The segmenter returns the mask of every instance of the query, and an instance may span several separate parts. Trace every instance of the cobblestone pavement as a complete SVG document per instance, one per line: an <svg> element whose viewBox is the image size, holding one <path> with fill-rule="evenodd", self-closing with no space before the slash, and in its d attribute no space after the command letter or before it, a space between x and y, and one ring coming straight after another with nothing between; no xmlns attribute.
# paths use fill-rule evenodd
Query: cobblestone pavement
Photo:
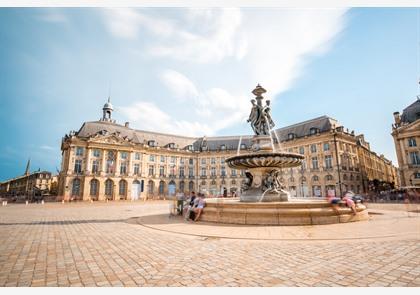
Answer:
<svg viewBox="0 0 420 295"><path fill-rule="evenodd" d="M144 203L107 203L9 205L0 209L0 286L246 286L420 286L420 249L419 236L412 235L412 229L420 230L419 216L391 215L387 218L388 211L383 211L376 227L375 222L364 222L364 227L372 227L372 236L377 237L377 231L398 224L396 230L411 225L410 235L403 235L379 238L347 239L299 240L287 239L287 233L307 231L308 227L287 227L287 231L282 231L283 239L266 240L221 238L216 235L209 236L170 232L144 225L140 221L148 216L162 216L159 220L160 227L167 220L168 226L174 223L183 224L187 228L204 225L187 223L179 219L168 219L169 203L156 201ZM262 227L251 227L241 230L256 237ZM311 226L314 233L329 231L329 226ZM224 226L206 225L215 232ZM338 232L332 231L333 239ZM347 232L351 227L343 227Z"/></svg>

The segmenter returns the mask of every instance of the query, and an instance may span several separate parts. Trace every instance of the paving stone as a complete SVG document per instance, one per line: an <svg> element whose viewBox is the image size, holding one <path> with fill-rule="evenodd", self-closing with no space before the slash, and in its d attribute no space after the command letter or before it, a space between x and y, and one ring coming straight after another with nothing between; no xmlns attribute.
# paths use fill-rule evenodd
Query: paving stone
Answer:
<svg viewBox="0 0 420 295"><path fill-rule="evenodd" d="M0 209L0 286L171 286L249 287L290 286L296 287L349 286L361 287L372 286L405 286L420 287L420 240L407 235L395 238L341 240L331 239L302 241L200 238L187 234L176 234L142 226L129 222L130 218L167 215L167 202L117 203L71 204L48 204L43 207L13 205ZM354 228L373 237L389 231L396 225L395 231L404 231L408 218L398 217L397 221L381 219L378 227L371 221L354 225L345 224L343 228L334 226L294 227L246 227L247 235L262 235L270 231L270 237L300 238L310 231L312 235L336 236L341 230L345 232ZM236 235L244 227L237 227L237 232L229 232L225 226L180 222L175 226L183 226L197 233L207 232ZM418 225L419 218L409 218L410 222ZM166 217L165 223L158 226L172 226Z"/></svg>

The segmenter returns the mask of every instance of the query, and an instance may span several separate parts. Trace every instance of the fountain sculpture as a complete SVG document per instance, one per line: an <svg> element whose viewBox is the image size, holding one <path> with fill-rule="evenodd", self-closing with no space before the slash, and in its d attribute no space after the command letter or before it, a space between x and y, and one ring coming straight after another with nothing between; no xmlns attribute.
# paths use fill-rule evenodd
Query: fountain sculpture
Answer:
<svg viewBox="0 0 420 295"><path fill-rule="evenodd" d="M364 220L368 219L366 207L361 204L357 206L357 214L353 215L350 208L343 207L335 211L325 199L312 200L304 199L297 199L289 200L290 194L286 191L281 182L280 171L284 168L299 167L302 163L304 156L300 154L276 151L271 131L274 125L270 112L270 101L266 100L263 106L263 95L267 91L259 85L251 92L257 97L251 100L252 106L248 121L254 132L251 149L249 153L239 154L239 147L237 155L226 159L228 166L234 169L245 170L246 182L242 185L240 199L208 199L201 218L204 221L224 223L262 225L301 225L338 223ZM278 146L280 143L277 135L274 131Z"/></svg>
<svg viewBox="0 0 420 295"><path fill-rule="evenodd" d="M280 169L300 166L304 158L301 154L280 152L275 151L273 141L271 134L271 130L275 125L271 117L270 110L270 101L266 99L266 104L264 107L262 103L263 98L262 94L267 91L259 85L251 92L257 97L251 101L252 107L248 122L250 122L255 134L252 140L253 144L251 153L239 155L226 159L226 163L233 169L247 169L247 180L245 184L242 188L243 192L240 197L241 202L256 202L260 201L265 202L288 201L289 193L283 189L280 179Z"/></svg>

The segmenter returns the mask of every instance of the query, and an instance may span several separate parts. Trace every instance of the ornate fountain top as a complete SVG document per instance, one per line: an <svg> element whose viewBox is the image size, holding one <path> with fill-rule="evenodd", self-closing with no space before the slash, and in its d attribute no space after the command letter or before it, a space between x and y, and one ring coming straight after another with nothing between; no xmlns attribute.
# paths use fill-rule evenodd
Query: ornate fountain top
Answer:
<svg viewBox="0 0 420 295"><path fill-rule="evenodd" d="M271 117L270 100L266 100L266 105L264 106L262 105L263 93L266 93L266 90L258 84L252 92L257 98L251 100L252 106L251 112L247 121L251 123L251 127L256 135L270 135L270 131L275 125Z"/></svg>

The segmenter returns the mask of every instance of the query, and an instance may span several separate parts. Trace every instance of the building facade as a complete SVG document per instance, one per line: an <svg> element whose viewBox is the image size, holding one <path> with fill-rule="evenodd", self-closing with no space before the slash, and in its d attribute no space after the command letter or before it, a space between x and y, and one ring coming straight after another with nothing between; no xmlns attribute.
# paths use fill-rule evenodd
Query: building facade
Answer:
<svg viewBox="0 0 420 295"><path fill-rule="evenodd" d="M49 171L35 171L37 172L27 173L25 175L14 178L0 183L0 196L5 198L22 197L22 199L31 200L35 197L44 195L51 194L52 190L56 184L57 180L54 183L54 178Z"/></svg>
<svg viewBox="0 0 420 295"><path fill-rule="evenodd" d="M392 135L394 139L402 186L416 186L420 187L420 98L417 98L417 100L409 106L403 110L402 115L398 112L394 112L394 123L392 127Z"/></svg>
<svg viewBox="0 0 420 295"><path fill-rule="evenodd" d="M128 123L121 125L112 120L113 105L108 101L103 108L103 116L99 121L85 122L78 131L72 131L63 138L61 147L62 153L61 171L59 175L59 195L66 199L89 200L118 200L171 197L180 192L198 191L213 196L238 192L245 180L245 172L229 168L225 162L226 158L241 153L250 152L252 136L188 137L137 130L130 128ZM363 135L356 135L347 131L335 120L325 116L273 131L273 143L276 149L305 154L305 160L302 167L283 170L282 179L283 185L291 191L292 196L301 197L322 197L329 193L341 194L348 190L363 194L369 191L369 183L375 180L394 186L398 183L395 168L390 161L370 151L369 144L364 142Z"/></svg>

